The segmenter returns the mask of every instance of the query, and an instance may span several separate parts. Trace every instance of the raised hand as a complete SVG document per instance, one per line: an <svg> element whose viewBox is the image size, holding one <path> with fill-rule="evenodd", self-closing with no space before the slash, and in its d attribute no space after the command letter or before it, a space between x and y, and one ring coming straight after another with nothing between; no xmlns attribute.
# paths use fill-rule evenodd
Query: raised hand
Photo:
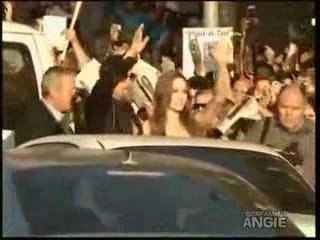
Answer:
<svg viewBox="0 0 320 240"><path fill-rule="evenodd" d="M72 42L71 43L78 40L76 32L74 29L66 29L64 32L68 41Z"/></svg>
<svg viewBox="0 0 320 240"><path fill-rule="evenodd" d="M316 118L316 116L315 112L313 108L310 104L307 104L305 108L304 114L306 118L314 122L315 122Z"/></svg>
<svg viewBox="0 0 320 240"><path fill-rule="evenodd" d="M130 47L126 55L127 56L131 56L135 57L141 53L143 51L147 44L150 38L147 35L144 39L143 36L144 25L142 24L141 24L140 25L137 30L136 30Z"/></svg>
<svg viewBox="0 0 320 240"><path fill-rule="evenodd" d="M231 47L229 42L225 41L216 41L210 46L209 47L208 52L209 50L209 55L219 64L225 64L229 63L229 58L232 53L232 47Z"/></svg>

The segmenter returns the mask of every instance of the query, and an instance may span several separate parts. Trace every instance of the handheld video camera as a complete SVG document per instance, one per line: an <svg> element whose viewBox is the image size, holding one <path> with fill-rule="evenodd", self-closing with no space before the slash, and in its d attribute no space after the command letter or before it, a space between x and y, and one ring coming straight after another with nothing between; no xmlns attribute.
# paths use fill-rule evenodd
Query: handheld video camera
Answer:
<svg viewBox="0 0 320 240"><path fill-rule="evenodd" d="M302 165L303 161L303 157L301 155L298 150L298 143L296 142L294 142L292 143L280 152L279 153L290 162L293 166Z"/></svg>
<svg viewBox="0 0 320 240"><path fill-rule="evenodd" d="M246 9L245 18L248 24L248 26L249 30L250 28L258 25L259 23L259 21L257 15L256 6L254 5L248 5Z"/></svg>

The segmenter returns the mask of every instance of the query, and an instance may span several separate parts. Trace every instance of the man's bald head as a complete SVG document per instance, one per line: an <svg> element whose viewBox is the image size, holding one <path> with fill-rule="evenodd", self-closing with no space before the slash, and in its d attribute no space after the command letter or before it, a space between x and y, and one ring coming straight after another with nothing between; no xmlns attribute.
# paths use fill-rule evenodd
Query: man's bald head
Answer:
<svg viewBox="0 0 320 240"><path fill-rule="evenodd" d="M303 125L304 115L304 110L306 102L304 94L299 86L300 85L292 84L284 87L280 92L278 98L278 112L280 123L290 131L293 132L297 131L301 129Z"/></svg>

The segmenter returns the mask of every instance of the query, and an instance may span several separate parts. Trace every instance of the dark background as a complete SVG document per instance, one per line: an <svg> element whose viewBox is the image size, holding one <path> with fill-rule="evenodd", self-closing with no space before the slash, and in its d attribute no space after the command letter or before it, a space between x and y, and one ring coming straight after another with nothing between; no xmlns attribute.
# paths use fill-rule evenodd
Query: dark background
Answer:
<svg viewBox="0 0 320 240"><path fill-rule="evenodd" d="M270 2L260 1L262 2L254 1L249 1L245 2L238 2L238 20L240 15L245 12L246 7L250 4L256 5L257 10L257 14L260 20L261 27L260 32L260 39L263 39L266 43L272 47L277 51L283 50L287 42L287 31L289 22L306 18L312 19L311 18L316 16L315 11L315 2L311 1L296 1Z"/></svg>

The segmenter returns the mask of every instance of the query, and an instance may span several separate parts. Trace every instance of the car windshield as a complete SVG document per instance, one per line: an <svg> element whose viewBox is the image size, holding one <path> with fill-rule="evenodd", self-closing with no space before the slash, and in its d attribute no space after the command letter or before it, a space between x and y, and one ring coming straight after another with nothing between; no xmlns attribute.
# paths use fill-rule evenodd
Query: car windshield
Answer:
<svg viewBox="0 0 320 240"><path fill-rule="evenodd" d="M184 157L191 157L210 162L226 168L233 171L250 182L269 197L281 210L295 213L306 214L315 214L315 198L314 193L307 184L303 181L301 176L282 159L276 156L264 153L251 151L230 149L203 147L181 146L140 146L136 147L131 147L121 148L130 151L138 151L154 153L172 154Z"/></svg>

